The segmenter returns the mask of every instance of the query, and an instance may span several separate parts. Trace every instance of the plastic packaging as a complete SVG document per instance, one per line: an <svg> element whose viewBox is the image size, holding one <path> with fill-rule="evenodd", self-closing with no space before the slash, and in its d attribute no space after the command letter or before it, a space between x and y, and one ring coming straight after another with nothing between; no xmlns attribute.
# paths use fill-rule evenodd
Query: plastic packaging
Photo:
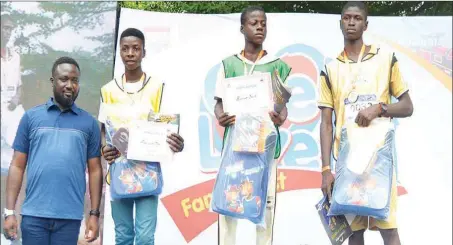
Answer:
<svg viewBox="0 0 453 245"><path fill-rule="evenodd" d="M292 88L285 84L284 84L279 75L277 70L274 70L271 75L271 84L273 93L274 111L279 112L277 113L281 112L284 107L288 103L290 98L292 94Z"/></svg>
<svg viewBox="0 0 453 245"><path fill-rule="evenodd" d="M235 137L232 139L233 151L237 152L264 153L266 146L266 139L268 135L268 122L264 121L262 117L257 117L250 114L245 114L239 117L239 120L236 121L236 126L234 127Z"/></svg>
<svg viewBox="0 0 453 245"><path fill-rule="evenodd" d="M112 199L131 198L145 196L158 195L162 192L163 180L160 163L156 162L150 162L131 160L127 159L128 139L129 135L128 126L132 120L147 120L150 112L150 108L144 107L129 107L121 109L120 106L105 106L110 109L103 108L106 112L106 144L116 147L121 154L109 168L108 178L111 192Z"/></svg>
<svg viewBox="0 0 453 245"><path fill-rule="evenodd" d="M277 138L277 133L275 127L270 119L267 110L259 113L236 115L236 123L230 127L224 143L221 160L221 164L213 190L211 206L211 210L220 214L240 219L246 219L258 225L265 226L264 217L267 200L267 194L269 179L274 162L274 155ZM259 133L252 138L255 140L239 140L250 137L250 133L258 127L260 128ZM233 146L240 151L232 150Z"/></svg>
<svg viewBox="0 0 453 245"><path fill-rule="evenodd" d="M348 125L342 129L341 136L339 154L336 166L336 173L329 216L353 214L351 215L368 216L381 220L386 220L389 215L389 208L393 174L394 146L394 128L392 123L387 119L376 118L368 127L360 127L355 124Z"/></svg>

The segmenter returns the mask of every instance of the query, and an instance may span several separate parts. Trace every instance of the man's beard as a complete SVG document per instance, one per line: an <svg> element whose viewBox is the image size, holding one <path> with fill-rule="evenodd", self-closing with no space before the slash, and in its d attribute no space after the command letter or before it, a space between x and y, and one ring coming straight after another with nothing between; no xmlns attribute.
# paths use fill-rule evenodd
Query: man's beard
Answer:
<svg viewBox="0 0 453 245"><path fill-rule="evenodd" d="M73 98L66 98L63 94L57 93L54 89L54 97L57 103L64 108L70 108L73 104L77 97L77 94L74 93L72 97Z"/></svg>

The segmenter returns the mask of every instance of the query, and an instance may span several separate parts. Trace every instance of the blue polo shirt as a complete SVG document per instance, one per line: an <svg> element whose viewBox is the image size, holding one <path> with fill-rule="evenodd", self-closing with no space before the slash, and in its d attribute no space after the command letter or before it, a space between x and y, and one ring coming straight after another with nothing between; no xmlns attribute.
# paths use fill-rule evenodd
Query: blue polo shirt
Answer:
<svg viewBox="0 0 453 245"><path fill-rule="evenodd" d="M82 220L84 209L84 195L86 191L86 182L85 173L88 159L100 156L100 148L101 144L100 129L95 119L87 112L79 108L74 104L69 110L61 111L51 97L46 104L37 106L26 111L20 122L13 145L14 150L28 154L26 173L26 196L22 208L22 215L49 218Z"/></svg>

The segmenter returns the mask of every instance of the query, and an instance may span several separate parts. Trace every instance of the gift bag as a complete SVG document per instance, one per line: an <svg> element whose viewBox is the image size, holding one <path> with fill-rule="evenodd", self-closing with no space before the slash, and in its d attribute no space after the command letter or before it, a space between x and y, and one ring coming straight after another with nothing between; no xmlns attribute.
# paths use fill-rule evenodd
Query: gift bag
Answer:
<svg viewBox="0 0 453 245"><path fill-rule="evenodd" d="M213 190L211 206L211 210L220 214L240 219L246 219L256 224L264 224L264 216L267 200L267 193L272 164L274 164L274 154L277 137L276 129L266 112L257 114L245 114L237 115L235 124L228 128L221 159L221 164ZM263 139L261 147L255 144L252 148L254 149L249 148L250 141L236 140L248 137L250 132L257 128L254 124L249 122L255 122L259 125L260 133L255 142L259 142L260 137ZM233 145L236 150L233 150Z"/></svg>
<svg viewBox="0 0 453 245"><path fill-rule="evenodd" d="M352 214L352 215L369 216L380 220L384 220L388 218L390 208L389 207L392 184L393 173L394 145L394 128L389 119L379 118L373 120L368 127L360 127L355 124L348 125L342 129L341 136L339 153L336 165L336 172L331 207L329 211L329 216Z"/></svg>
<svg viewBox="0 0 453 245"><path fill-rule="evenodd" d="M120 152L121 156L116 159L114 163L110 165L109 172L107 178L107 183L110 184L111 196L113 199L128 198L132 198L144 196L158 195L162 192L163 180L160 163L156 162L151 162L139 161L127 159L128 140L129 136L128 125L134 120L148 120L151 109L146 107L134 107L128 106L122 109L118 106L112 106L108 105L109 109L104 108L104 113L106 113L106 143L116 148Z"/></svg>

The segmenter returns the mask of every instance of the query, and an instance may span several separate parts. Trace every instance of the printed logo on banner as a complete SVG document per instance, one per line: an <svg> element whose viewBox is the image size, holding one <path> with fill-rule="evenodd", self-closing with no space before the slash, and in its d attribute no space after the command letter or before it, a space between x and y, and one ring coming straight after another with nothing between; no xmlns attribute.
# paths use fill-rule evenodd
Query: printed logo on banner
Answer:
<svg viewBox="0 0 453 245"><path fill-rule="evenodd" d="M280 127L282 147L282 153L278 161L279 166L277 184L277 192L296 190L320 188L321 184L320 171L321 167L319 137L319 125L320 113L316 102L318 97L317 88L320 72L325 63L331 60L313 47L303 44L296 44L285 47L275 54L293 68L287 82L293 89L293 94L288 105L289 114L286 123ZM161 198L161 200L180 231L188 243L217 221L217 214L209 211L214 178L207 181L184 189ZM216 173L220 165L220 154L222 146L223 127L219 126L215 117L213 110L215 103L214 97L217 73L221 64L217 64L208 71L204 84L204 90L200 105L199 127L200 169L203 173ZM399 188L399 194L406 194L405 188Z"/></svg>

